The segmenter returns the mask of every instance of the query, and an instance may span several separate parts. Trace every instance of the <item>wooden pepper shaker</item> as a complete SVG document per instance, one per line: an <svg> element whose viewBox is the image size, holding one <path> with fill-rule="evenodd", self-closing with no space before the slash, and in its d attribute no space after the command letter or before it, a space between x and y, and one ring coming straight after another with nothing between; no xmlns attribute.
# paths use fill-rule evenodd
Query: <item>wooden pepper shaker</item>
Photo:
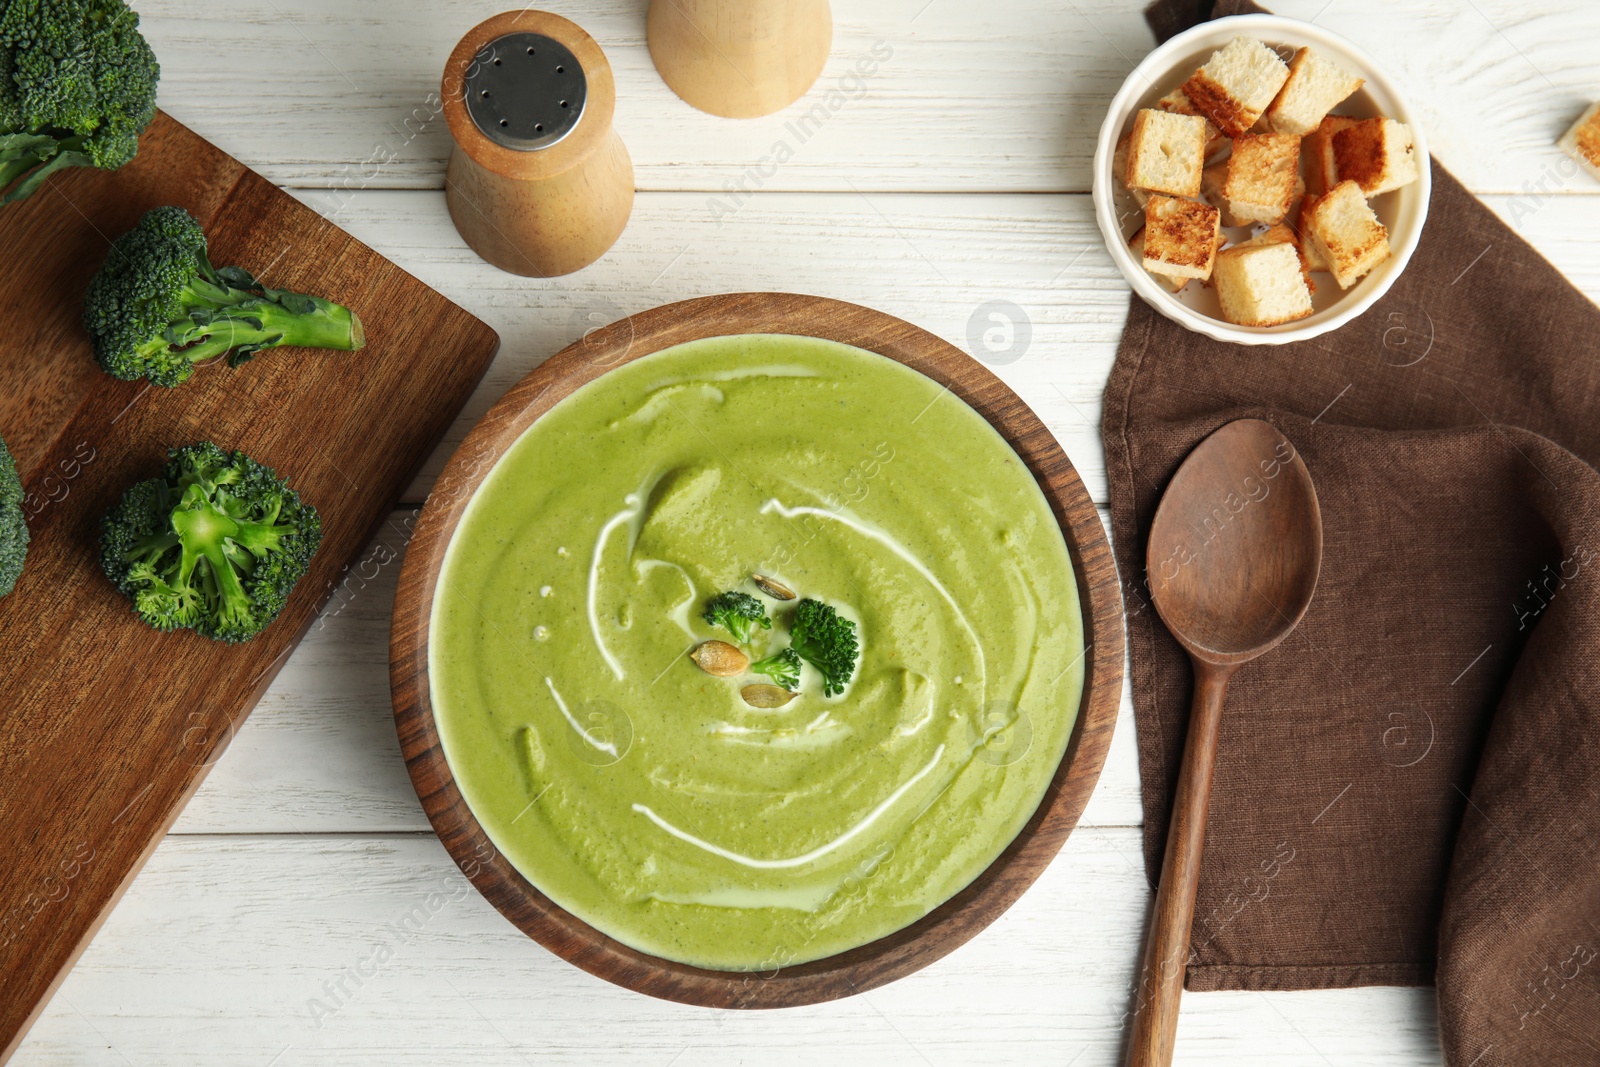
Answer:
<svg viewBox="0 0 1600 1067"><path fill-rule="evenodd" d="M699 109L718 116L737 118L761 116L780 110L802 96L820 75L832 43L832 21L829 0L650 0L646 33L652 58L664 81L685 101Z"/></svg>
<svg viewBox="0 0 1600 1067"><path fill-rule="evenodd" d="M455 46L445 70L441 93L444 111L454 143L446 171L446 199L453 222L470 247L494 266L520 275L549 277L574 272L599 258L619 237L632 210L634 186L631 158L612 126L616 94L612 71L599 45L577 25L555 14L528 10L499 14L477 25Z"/></svg>

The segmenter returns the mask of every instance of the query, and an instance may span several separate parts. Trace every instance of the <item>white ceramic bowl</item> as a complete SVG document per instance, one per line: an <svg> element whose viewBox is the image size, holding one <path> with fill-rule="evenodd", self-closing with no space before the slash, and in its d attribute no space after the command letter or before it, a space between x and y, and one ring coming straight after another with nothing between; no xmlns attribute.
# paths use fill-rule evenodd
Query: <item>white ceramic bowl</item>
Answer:
<svg viewBox="0 0 1600 1067"><path fill-rule="evenodd" d="M1420 239L1431 191L1430 155L1416 112L1371 57L1342 38L1312 24L1273 15L1253 14L1213 19L1169 39L1141 60L1114 98L1099 135L1094 162L1093 197L1097 220L1113 259L1136 292L1160 313L1185 327L1218 340L1247 344L1276 344L1311 338L1339 327L1363 313L1387 291L1406 266ZM1330 274L1317 274L1312 316L1273 327L1242 327L1223 321L1214 289L1193 282L1176 295L1159 285L1130 251L1127 241L1143 219L1135 203L1111 171L1116 142L1131 126L1136 113L1180 85L1216 51L1240 33L1255 37L1286 55L1287 50L1309 45L1367 81L1363 87L1334 110L1362 118L1380 114L1407 124L1414 135L1419 180L1371 200L1375 213L1388 230L1392 255L1349 290L1340 290Z"/></svg>

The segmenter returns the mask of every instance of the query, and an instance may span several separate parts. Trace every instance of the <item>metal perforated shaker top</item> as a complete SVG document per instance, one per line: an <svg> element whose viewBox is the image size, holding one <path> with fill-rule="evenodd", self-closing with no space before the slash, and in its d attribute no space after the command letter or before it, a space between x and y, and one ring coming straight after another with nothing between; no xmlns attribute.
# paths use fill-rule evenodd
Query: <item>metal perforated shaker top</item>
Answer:
<svg viewBox="0 0 1600 1067"><path fill-rule="evenodd" d="M467 109L477 128L496 143L513 150L530 151L546 148L560 141L577 126L586 102L588 80L572 52L558 41L537 33L520 32L503 36L488 43L477 53L464 81Z"/></svg>

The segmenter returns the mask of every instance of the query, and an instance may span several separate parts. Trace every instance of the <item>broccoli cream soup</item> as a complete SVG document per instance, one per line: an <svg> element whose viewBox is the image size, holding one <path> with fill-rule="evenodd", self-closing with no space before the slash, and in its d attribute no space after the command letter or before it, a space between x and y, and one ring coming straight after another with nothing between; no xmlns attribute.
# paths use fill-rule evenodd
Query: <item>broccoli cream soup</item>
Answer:
<svg viewBox="0 0 1600 1067"><path fill-rule="evenodd" d="M646 953L719 970L766 969L834 954L904 928L963 888L988 866L1034 813L1064 753L1082 689L1081 605L1061 532L1033 477L995 429L946 389L892 360L835 342L762 334L695 341L622 365L558 403L523 435L489 473L468 507L446 555L431 619L431 695L446 755L465 798L495 845L544 894L600 931ZM705 618L710 601L732 591L768 625L750 619L747 639ZM806 653L795 679L738 671L742 658L782 660L791 644ZM830 635L795 627L807 600L848 636L820 654ZM692 654L708 641L726 641L735 674L711 675ZM769 698L756 707L743 694L754 684ZM830 676L844 691L824 695Z"/></svg>

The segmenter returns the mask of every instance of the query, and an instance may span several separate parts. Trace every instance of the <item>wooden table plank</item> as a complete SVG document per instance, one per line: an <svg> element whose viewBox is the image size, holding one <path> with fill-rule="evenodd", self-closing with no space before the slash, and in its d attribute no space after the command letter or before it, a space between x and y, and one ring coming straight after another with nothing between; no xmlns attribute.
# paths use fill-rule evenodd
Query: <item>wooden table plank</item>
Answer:
<svg viewBox="0 0 1600 1067"><path fill-rule="evenodd" d="M983 935L920 973L862 996L808 1008L761 1012L698 1009L633 995L571 968L509 926L469 885L432 835L215 837L170 837L76 968L17 1060L30 1066L95 1062L229 1065L505 1063L804 1064L1068 1064L1093 1067L1115 1063L1148 893L1138 863L1137 830L1080 830L1034 888ZM1217 994L1187 998L1179 1039L1182 1064L1400 1067L1438 1062L1429 990L1375 989L1288 994Z"/></svg>
<svg viewBox="0 0 1600 1067"><path fill-rule="evenodd" d="M640 189L721 191L728 180L767 190L1088 191L1094 139L1109 100L1133 66L1154 44L1140 14L1146 0L1091 4L1023 0L981 6L950 0L835 0L835 40L820 88L838 89L859 61L887 52L862 85L850 81L836 109L803 139L787 128L826 94L816 93L776 116L731 122L696 112L677 98L654 72L644 41L644 4L636 0L590 0L564 9L601 42L617 75L617 129L633 155ZM449 138L431 100L450 46L493 8L465 0L386 0L379 18L368 5L305 0L244 0L222 7L199 0L141 0L145 27L163 63L162 99L179 117L280 184L328 187L440 188ZM1571 0L1274 0L1266 6L1339 32L1373 55L1418 105L1436 154L1480 192L1518 192L1560 163L1552 142L1600 92L1592 45L1600 36L1600 5ZM244 35L251 41L250 77L214 60L217 41ZM783 139L794 155L773 173L745 173ZM1579 173L1559 183L1567 192L1600 192L1600 184Z"/></svg>
<svg viewBox="0 0 1600 1067"><path fill-rule="evenodd" d="M990 367L1039 414L1072 458L1096 502L1106 500L1099 432L1100 399L1127 313L1128 287L1108 257L1085 195L760 193L735 214L714 220L701 193L641 193L628 229L611 253L577 275L545 280L513 277L486 265L460 242L438 194L373 190L339 200L305 189L295 194L491 323L505 340L496 362L405 498L420 502L446 457L490 404L537 364L591 328L657 305L710 293L753 289L804 292L862 303L906 319L971 352L969 325L989 301L1008 301L1021 309L1031 327L1031 340L1020 359ZM1592 251L1600 226L1600 197L1553 197L1536 204L1524 197L1491 196L1485 200L1586 293L1600 301L1600 260ZM1392 324L1369 316L1346 329L1369 331L1378 346ZM1239 359L1260 358L1260 353L1241 347ZM1325 405L1308 400L1312 416Z"/></svg>

